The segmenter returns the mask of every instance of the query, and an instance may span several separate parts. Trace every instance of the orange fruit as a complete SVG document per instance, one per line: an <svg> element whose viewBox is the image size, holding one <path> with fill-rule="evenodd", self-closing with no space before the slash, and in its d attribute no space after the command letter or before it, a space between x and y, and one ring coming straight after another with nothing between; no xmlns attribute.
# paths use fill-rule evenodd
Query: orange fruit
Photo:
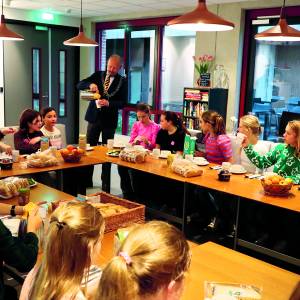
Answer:
<svg viewBox="0 0 300 300"><path fill-rule="evenodd" d="M273 185L274 184L279 184L280 180L280 178L276 177L274 177L271 179Z"/></svg>
<svg viewBox="0 0 300 300"><path fill-rule="evenodd" d="M73 145L69 145L65 148L70 152L75 148Z"/></svg>

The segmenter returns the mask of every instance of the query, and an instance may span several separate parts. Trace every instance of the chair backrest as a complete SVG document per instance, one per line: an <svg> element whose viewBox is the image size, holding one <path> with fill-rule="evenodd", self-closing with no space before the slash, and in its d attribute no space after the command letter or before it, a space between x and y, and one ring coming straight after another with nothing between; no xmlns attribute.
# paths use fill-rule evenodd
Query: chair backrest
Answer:
<svg viewBox="0 0 300 300"><path fill-rule="evenodd" d="M66 138L66 131L65 124L56 124L55 126L60 130L62 138L62 147L66 147L67 143Z"/></svg>
<svg viewBox="0 0 300 300"><path fill-rule="evenodd" d="M283 111L280 119L279 128L279 135L282 136L284 134L286 126L289 121L296 120L300 120L300 113L285 111Z"/></svg>
<svg viewBox="0 0 300 300"><path fill-rule="evenodd" d="M15 150L14 141L14 134L8 134L3 138L2 142L6 144L11 146L13 150L14 148ZM8 126L11 128L15 129L15 131L18 131L19 127L20 126Z"/></svg>

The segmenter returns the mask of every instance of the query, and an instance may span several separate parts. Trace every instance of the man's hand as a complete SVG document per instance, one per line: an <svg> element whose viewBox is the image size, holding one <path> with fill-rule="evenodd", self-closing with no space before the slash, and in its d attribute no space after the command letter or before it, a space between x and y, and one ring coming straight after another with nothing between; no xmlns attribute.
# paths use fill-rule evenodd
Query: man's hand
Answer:
<svg viewBox="0 0 300 300"><path fill-rule="evenodd" d="M42 137L34 137L36 138L32 138L29 143L30 144L34 145L35 144L39 142L40 142L41 138Z"/></svg>
<svg viewBox="0 0 300 300"><path fill-rule="evenodd" d="M99 100L98 100L100 105L103 106L109 106L109 101L105 99L101 99Z"/></svg>
<svg viewBox="0 0 300 300"><path fill-rule="evenodd" d="M89 85L89 90L93 92L99 92L98 86L96 84L92 83Z"/></svg>

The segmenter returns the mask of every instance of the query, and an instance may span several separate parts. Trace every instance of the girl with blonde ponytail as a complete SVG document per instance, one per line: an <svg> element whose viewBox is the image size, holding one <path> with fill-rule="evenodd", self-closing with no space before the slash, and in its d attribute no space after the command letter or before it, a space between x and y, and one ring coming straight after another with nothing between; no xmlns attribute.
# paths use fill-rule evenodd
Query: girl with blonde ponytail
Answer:
<svg viewBox="0 0 300 300"><path fill-rule="evenodd" d="M152 221L145 224L136 226L129 234L120 249L118 255L112 259L103 271L95 300L168 300L179 300L182 294L184 283L184 279L189 267L191 257L188 243L181 232L173 226L164 222L158 221Z"/></svg>
<svg viewBox="0 0 300 300"><path fill-rule="evenodd" d="M46 243L41 264L35 267L27 276L21 291L20 300L82 300L89 299L94 293L100 278L101 272L97 267L93 266L93 262L100 252L101 245L104 229L104 219L98 210L89 204L77 202L68 202L55 210L51 217L49 228L46 239Z"/></svg>

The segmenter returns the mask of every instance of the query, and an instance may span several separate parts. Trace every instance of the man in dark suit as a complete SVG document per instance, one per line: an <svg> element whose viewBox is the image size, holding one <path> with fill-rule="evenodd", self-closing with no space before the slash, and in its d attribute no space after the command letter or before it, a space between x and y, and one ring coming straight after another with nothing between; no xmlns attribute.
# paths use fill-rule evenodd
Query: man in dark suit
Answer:
<svg viewBox="0 0 300 300"><path fill-rule="evenodd" d="M81 81L76 85L79 90L87 89L100 94L100 100L90 101L88 108L86 112L85 119L88 123L87 134L87 141L92 146L97 145L99 138L101 132L102 136L102 143L106 144L108 139L113 139L118 122L118 110L124 107L127 101L127 82L125 78L117 73L121 67L121 57L117 55L113 55L108 59L106 72L102 71L97 71L89 77ZM108 191L109 187L110 169L110 164L102 164L102 173L101 177L102 181L102 190ZM93 176L91 172L90 177Z"/></svg>

